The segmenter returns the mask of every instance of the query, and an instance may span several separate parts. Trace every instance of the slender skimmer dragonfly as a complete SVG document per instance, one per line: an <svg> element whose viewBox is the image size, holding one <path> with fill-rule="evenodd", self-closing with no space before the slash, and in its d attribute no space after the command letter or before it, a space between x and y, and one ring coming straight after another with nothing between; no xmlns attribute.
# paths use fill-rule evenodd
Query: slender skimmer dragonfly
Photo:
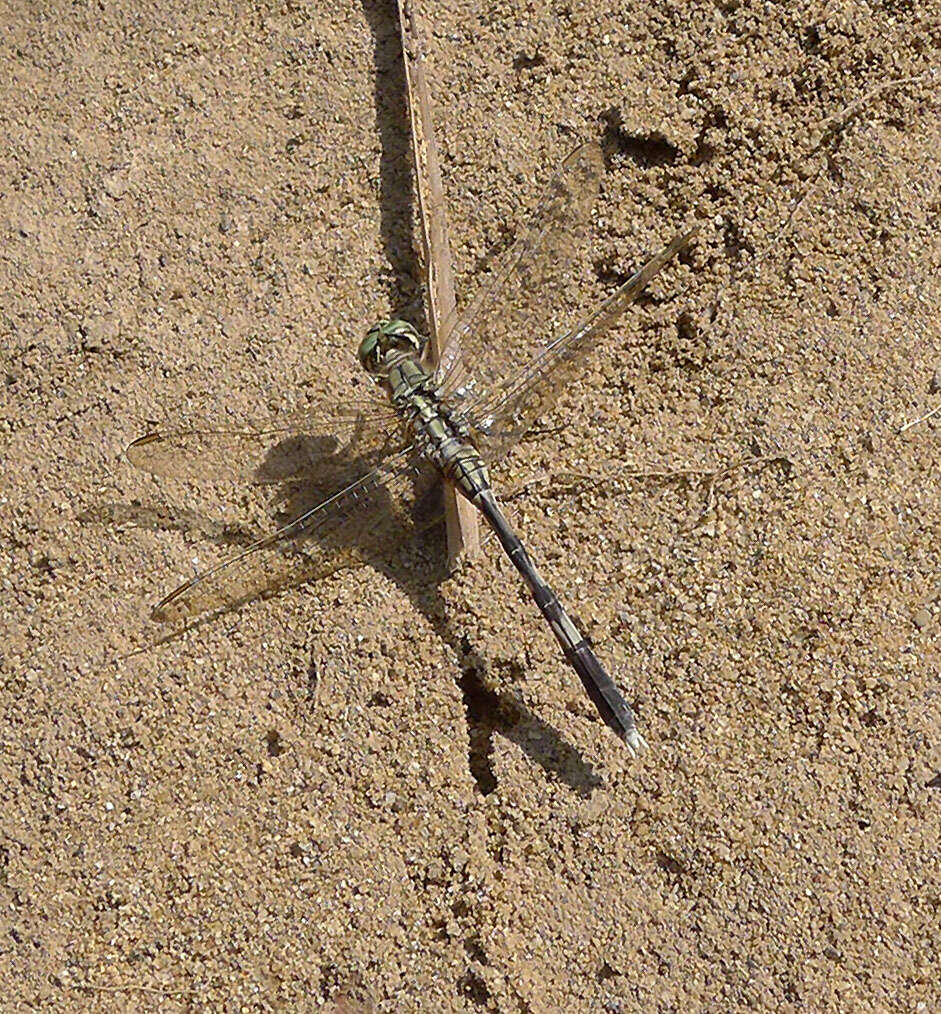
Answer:
<svg viewBox="0 0 941 1014"><path fill-rule="evenodd" d="M634 752L644 744L631 710L588 642L537 569L495 499L485 462L498 462L579 373L586 355L655 274L690 241L692 231L676 237L609 297L571 328L556 325L560 314L575 310L565 294L572 290L574 254L585 241L605 166L599 144L589 142L573 151L557 171L531 221L508 252L498 271L452 328L436 369L426 365L427 340L402 319L375 323L359 346L359 361L387 397L367 411L347 405L280 418L266 425L213 429L201 427L150 433L130 444L126 454L134 465L155 474L190 480L243 479L257 484L316 475L337 490L283 527L171 592L152 610L155 621L185 624L204 613L226 611L263 594L331 573L355 559L360 562L385 554L416 525L416 505L442 476L480 511L527 585L569 662L604 721Z"/></svg>

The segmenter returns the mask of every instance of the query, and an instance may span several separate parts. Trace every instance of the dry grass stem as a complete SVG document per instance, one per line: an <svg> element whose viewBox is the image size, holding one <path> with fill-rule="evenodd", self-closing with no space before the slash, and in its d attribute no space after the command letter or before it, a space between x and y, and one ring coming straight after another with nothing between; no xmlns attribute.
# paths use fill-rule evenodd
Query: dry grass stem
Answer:
<svg viewBox="0 0 941 1014"><path fill-rule="evenodd" d="M440 361L456 305L443 189L433 123L430 94L425 74L423 57L425 34L415 0L398 0L411 129L413 160L426 270L431 339L434 362ZM461 558L472 560L481 552L476 510L447 485L444 490L449 566L452 570Z"/></svg>

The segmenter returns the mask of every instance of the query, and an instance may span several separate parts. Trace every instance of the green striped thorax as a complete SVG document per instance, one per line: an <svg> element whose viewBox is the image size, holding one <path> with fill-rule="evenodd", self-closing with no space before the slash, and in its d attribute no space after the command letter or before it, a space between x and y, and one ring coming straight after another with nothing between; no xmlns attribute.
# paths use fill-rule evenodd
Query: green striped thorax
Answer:
<svg viewBox="0 0 941 1014"><path fill-rule="evenodd" d="M409 323L401 319L381 320L371 327L359 347L358 356L360 363L370 374L379 375L389 368L388 355L393 352L407 353L421 359L428 341Z"/></svg>

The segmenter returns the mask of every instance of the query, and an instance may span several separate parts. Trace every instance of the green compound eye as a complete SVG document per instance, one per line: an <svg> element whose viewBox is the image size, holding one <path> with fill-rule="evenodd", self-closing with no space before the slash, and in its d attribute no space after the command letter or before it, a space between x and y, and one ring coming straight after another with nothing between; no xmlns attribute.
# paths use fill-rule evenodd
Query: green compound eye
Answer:
<svg viewBox="0 0 941 1014"><path fill-rule="evenodd" d="M424 350L425 341L412 325L400 319L379 321L370 329L360 345L358 355L361 365L372 374L378 372L387 353L392 350L411 352L420 357Z"/></svg>
<svg viewBox="0 0 941 1014"><path fill-rule="evenodd" d="M379 342L383 329L387 322L383 321L372 326L362 341L358 351L358 357L361 364L367 371L371 371L378 366L378 360Z"/></svg>

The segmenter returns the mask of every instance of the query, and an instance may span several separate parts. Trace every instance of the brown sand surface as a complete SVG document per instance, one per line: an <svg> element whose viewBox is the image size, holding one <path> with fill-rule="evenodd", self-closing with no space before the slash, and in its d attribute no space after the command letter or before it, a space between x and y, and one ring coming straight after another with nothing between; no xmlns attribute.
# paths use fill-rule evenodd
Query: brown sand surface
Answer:
<svg viewBox="0 0 941 1014"><path fill-rule="evenodd" d="M650 749L635 761L596 717L512 569L492 543L476 565L447 578L437 532L378 564L259 600L160 646L147 609L175 584L275 523L272 495L245 487L158 480L129 466L122 448L156 421L249 418L365 392L352 354L367 322L394 311L420 316L422 271L413 254L408 142L394 6L372 2L192 4L19 3L0 13L0 325L2 329L0 979L3 1010L306 1010L363 1011L938 1010L941 717L939 209L938 24L929 4L706 2L425 4L433 23L428 51L460 299L473 296L562 158L580 139L601 139L608 164L584 269L593 298L610 289L688 220L701 222L700 238L608 336L577 385L494 475L522 536L635 705Z"/></svg>

